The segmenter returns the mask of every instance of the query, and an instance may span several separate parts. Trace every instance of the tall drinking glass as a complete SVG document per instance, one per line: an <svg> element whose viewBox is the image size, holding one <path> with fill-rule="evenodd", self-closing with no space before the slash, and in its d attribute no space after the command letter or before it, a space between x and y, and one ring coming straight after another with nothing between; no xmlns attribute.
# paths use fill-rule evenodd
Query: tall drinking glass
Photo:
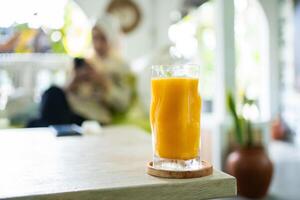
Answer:
<svg viewBox="0 0 300 200"><path fill-rule="evenodd" d="M153 167L158 169L177 170L175 171L195 170L199 169L201 165L200 156L200 127L201 105L201 99L198 88L199 84L199 67L194 65L170 66L160 65L152 67L151 92L150 123L151 121L153 149Z"/></svg>

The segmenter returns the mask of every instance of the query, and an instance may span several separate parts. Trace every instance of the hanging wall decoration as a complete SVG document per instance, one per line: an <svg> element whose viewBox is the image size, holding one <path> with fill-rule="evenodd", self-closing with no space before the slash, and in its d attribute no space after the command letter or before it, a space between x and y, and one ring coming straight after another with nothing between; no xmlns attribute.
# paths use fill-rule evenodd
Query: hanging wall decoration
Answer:
<svg viewBox="0 0 300 200"><path fill-rule="evenodd" d="M139 24L141 20L141 12L137 4L134 2L130 0L111 0L106 10L106 11L114 16L119 19L122 30L124 33L128 33L133 31Z"/></svg>

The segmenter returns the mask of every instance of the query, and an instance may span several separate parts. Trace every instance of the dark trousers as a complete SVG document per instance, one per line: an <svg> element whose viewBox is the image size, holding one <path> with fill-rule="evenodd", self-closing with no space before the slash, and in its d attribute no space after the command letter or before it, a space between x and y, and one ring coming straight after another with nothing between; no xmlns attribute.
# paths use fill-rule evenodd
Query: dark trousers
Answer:
<svg viewBox="0 0 300 200"><path fill-rule="evenodd" d="M46 127L50 125L69 124L76 124L81 125L82 123L85 119L82 117L74 113L71 109L66 97L65 92L61 89L55 86L53 86L46 90L42 96L39 113L39 117L35 119L30 120L27 125L27 127Z"/></svg>

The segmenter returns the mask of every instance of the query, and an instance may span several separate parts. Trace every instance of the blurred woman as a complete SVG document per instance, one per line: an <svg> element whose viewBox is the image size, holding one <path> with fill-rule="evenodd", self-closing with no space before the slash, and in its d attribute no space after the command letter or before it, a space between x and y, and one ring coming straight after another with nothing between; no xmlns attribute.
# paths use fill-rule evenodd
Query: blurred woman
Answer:
<svg viewBox="0 0 300 200"><path fill-rule="evenodd" d="M68 96L68 99L73 110L83 116L90 119L95 119L103 123L110 123L114 113L125 112L128 107L129 106L132 94L132 86L130 82L131 78L132 77L127 64L122 58L118 50L118 43L120 31L119 25L113 17L106 16L97 20L92 30L93 53L85 59L90 66L87 70L87 74L86 74L88 81L84 82L74 81L70 84Z"/></svg>
<svg viewBox="0 0 300 200"><path fill-rule="evenodd" d="M75 63L72 78L65 89L61 89L56 87L52 87L45 92L42 99L39 119L29 122L28 127L46 126L56 124L66 124L75 123L80 124L85 120L96 120L103 124L107 124L111 123L114 116L120 113L126 112L132 100L133 88L132 77L128 65L122 58L118 51L118 42L120 31L120 27L117 21L108 15L97 20L92 30L92 36L93 52L85 59L75 59Z"/></svg>

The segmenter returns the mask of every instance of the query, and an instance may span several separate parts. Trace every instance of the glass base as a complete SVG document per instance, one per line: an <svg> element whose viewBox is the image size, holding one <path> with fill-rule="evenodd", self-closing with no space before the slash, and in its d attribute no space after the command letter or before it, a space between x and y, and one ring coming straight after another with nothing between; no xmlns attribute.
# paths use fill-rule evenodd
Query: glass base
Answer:
<svg viewBox="0 0 300 200"><path fill-rule="evenodd" d="M198 170L202 168L202 166L200 158L197 158L188 160L184 160L170 159L160 158L156 156L154 156L153 165L154 168L159 169L166 170L179 171L183 171Z"/></svg>

